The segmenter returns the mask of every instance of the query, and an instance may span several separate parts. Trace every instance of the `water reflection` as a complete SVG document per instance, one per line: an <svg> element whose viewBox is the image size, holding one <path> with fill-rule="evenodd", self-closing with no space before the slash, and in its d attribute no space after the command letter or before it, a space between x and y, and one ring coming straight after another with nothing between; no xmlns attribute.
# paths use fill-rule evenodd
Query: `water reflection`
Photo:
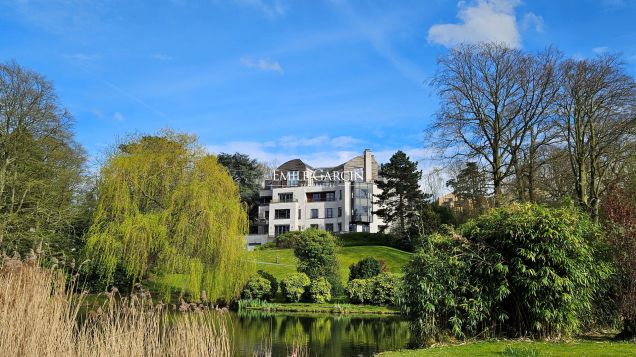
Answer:
<svg viewBox="0 0 636 357"><path fill-rule="evenodd" d="M403 348L407 346L410 337L408 323L400 317L392 316L369 316L302 314L269 313L257 311L248 311L239 313L231 312L230 317L234 348L238 356L253 356L254 351L271 349L273 356L286 356L292 351L294 344L304 344L308 347L310 356L370 356L378 352Z"/></svg>

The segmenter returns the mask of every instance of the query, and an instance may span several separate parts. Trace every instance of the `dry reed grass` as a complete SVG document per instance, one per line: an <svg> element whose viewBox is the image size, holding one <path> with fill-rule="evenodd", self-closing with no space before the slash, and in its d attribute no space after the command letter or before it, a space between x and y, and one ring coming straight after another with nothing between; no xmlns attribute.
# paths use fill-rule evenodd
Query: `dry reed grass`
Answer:
<svg viewBox="0 0 636 357"><path fill-rule="evenodd" d="M171 317L164 305L153 305L149 297L144 294L125 299L117 299L113 296L100 308L87 314L82 323L78 322L83 295L75 295L68 286L64 274L54 269L41 269L34 259L24 262L4 256L0 271L0 356L187 356L231 356L231 345L223 314L219 312L208 312L204 309L196 309L192 312Z"/></svg>

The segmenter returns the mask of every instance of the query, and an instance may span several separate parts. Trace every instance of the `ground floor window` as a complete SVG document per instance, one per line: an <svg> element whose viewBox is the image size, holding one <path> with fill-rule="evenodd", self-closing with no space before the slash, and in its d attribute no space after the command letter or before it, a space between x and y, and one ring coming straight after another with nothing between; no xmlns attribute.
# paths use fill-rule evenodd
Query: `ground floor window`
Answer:
<svg viewBox="0 0 636 357"><path fill-rule="evenodd" d="M338 232L341 232L342 230L342 223L338 223Z"/></svg>
<svg viewBox="0 0 636 357"><path fill-rule="evenodd" d="M355 224L350 224L349 227L349 231L352 232L356 232L357 230L357 225Z"/></svg>
<svg viewBox="0 0 636 357"><path fill-rule="evenodd" d="M325 224L325 230L328 232L332 232L334 231L334 227L333 223L329 223Z"/></svg>
<svg viewBox="0 0 636 357"><path fill-rule="evenodd" d="M317 224L310 224L310 228L318 229L319 227L319 225Z"/></svg>
<svg viewBox="0 0 636 357"><path fill-rule="evenodd" d="M275 225L275 236L286 233L290 231L290 225Z"/></svg>

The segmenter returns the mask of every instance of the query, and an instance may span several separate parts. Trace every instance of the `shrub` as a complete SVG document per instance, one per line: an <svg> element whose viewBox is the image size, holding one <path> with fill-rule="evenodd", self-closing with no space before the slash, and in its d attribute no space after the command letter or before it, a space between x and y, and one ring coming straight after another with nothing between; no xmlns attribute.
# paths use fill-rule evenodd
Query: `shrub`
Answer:
<svg viewBox="0 0 636 357"><path fill-rule="evenodd" d="M297 244L301 239L302 231L291 231L284 233L277 236L275 243L278 248L295 248Z"/></svg>
<svg viewBox="0 0 636 357"><path fill-rule="evenodd" d="M370 279L371 283L371 297L370 302L375 305L394 305L397 303L402 283L401 277L399 275L390 273L382 273Z"/></svg>
<svg viewBox="0 0 636 357"><path fill-rule="evenodd" d="M382 272L386 270L386 266L380 261L376 259L371 257L367 257L359 261L355 264L352 264L349 268L350 272L349 276L349 280L360 279L367 279L378 275Z"/></svg>
<svg viewBox="0 0 636 357"><path fill-rule="evenodd" d="M308 288L309 297L312 302L319 303L324 303L331 300L331 284L323 277L319 277L321 278L314 279L310 284Z"/></svg>
<svg viewBox="0 0 636 357"><path fill-rule="evenodd" d="M387 234L380 233L360 232L350 232L346 233L339 234L336 238L338 245L345 246L391 246L391 237Z"/></svg>
<svg viewBox="0 0 636 357"><path fill-rule="evenodd" d="M383 273L374 277L367 279L354 279L349 282L346 289L347 296L352 303L380 305L394 305L397 303L401 285L401 279L398 274Z"/></svg>
<svg viewBox="0 0 636 357"><path fill-rule="evenodd" d="M294 249L294 253L298 260L298 271L307 274L308 277L313 280L324 276L332 286L332 294L337 295L342 292L342 286L339 275L338 270L339 265L336 256L336 242L334 237L328 232L311 228L301 232L298 242Z"/></svg>
<svg viewBox="0 0 636 357"><path fill-rule="evenodd" d="M272 275L262 270L257 270L257 274L266 279L270 282L271 290L271 297L274 297L278 291L278 287L279 285L277 279Z"/></svg>
<svg viewBox="0 0 636 357"><path fill-rule="evenodd" d="M493 210L461 227L462 236L454 235L443 236L438 234L431 235L423 248L414 255L411 262L405 267L403 311L413 323L415 337L421 341L448 332L460 337L501 331L511 336L528 336L546 338L570 334L578 329L582 314L589 312L593 296L609 273L608 264L597 257L594 240L597 229L587 216L573 208L549 209L531 203Z"/></svg>
<svg viewBox="0 0 636 357"><path fill-rule="evenodd" d="M302 273L293 273L281 280L281 290L283 295L287 301L292 302L296 302L300 301L305 289L310 283L310 279L306 274Z"/></svg>
<svg viewBox="0 0 636 357"><path fill-rule="evenodd" d="M350 302L358 304L368 303L372 298L372 285L370 279L353 279L348 282L346 289L346 293L348 297Z"/></svg>
<svg viewBox="0 0 636 357"><path fill-rule="evenodd" d="M242 291L241 296L244 299L255 299L266 300L270 299L273 295L272 293L271 282L267 279L259 275L255 275L250 278Z"/></svg>

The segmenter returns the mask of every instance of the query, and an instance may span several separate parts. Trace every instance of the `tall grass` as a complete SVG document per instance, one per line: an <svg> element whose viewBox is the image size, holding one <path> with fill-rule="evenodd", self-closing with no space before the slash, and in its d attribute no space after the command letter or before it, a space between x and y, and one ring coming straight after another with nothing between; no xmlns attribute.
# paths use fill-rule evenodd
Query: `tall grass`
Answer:
<svg viewBox="0 0 636 357"><path fill-rule="evenodd" d="M193 312L171 317L164 305L153 305L148 296L142 295L124 299L117 299L112 295L105 304L94 311L87 313L82 322L78 322L83 295L74 295L72 286L58 270L40 268L35 260L23 262L5 256L0 267L0 356L231 356L231 344L222 313L218 312L207 312L205 308L195 308Z"/></svg>

